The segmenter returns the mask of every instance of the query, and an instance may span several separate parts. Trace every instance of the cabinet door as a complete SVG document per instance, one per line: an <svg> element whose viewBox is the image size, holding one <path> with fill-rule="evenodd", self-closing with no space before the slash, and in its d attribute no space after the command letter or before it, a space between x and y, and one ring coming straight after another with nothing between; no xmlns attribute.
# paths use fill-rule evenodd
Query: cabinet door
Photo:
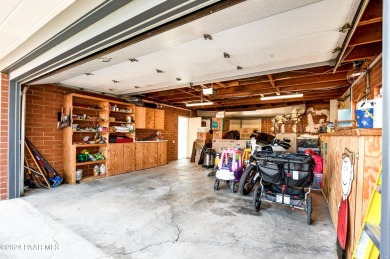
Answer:
<svg viewBox="0 0 390 259"><path fill-rule="evenodd" d="M149 143L135 143L136 145L136 170L141 170L147 168L148 164L149 164L148 155L148 149L147 151L148 146L146 145Z"/></svg>
<svg viewBox="0 0 390 259"><path fill-rule="evenodd" d="M155 109L147 108L146 109L146 127L144 128L149 129L155 129L155 123L154 119L155 117Z"/></svg>
<svg viewBox="0 0 390 259"><path fill-rule="evenodd" d="M107 167L107 175L114 175L118 174L123 173L123 164L124 166L123 160L123 156L124 144L117 143L113 144L108 144L108 148Z"/></svg>
<svg viewBox="0 0 390 259"><path fill-rule="evenodd" d="M155 122L155 129L164 130L164 121L165 123L164 117L165 113L164 110L155 109L155 116L154 114Z"/></svg>
<svg viewBox="0 0 390 259"><path fill-rule="evenodd" d="M160 143L154 142L150 142L152 143L147 143L148 145L148 162L149 160L148 166L149 168L154 167L156 167L158 164L158 144Z"/></svg>
<svg viewBox="0 0 390 259"><path fill-rule="evenodd" d="M135 128L138 129L145 129L146 127L146 108L144 107L136 107L135 112L136 112L135 117Z"/></svg>
<svg viewBox="0 0 390 259"><path fill-rule="evenodd" d="M159 142L158 145L158 150L157 165L159 166L168 164L167 163L167 142Z"/></svg>
<svg viewBox="0 0 390 259"><path fill-rule="evenodd" d="M136 159L135 156L135 143L126 143L122 145L124 145L123 152L123 173L131 172L135 170Z"/></svg>

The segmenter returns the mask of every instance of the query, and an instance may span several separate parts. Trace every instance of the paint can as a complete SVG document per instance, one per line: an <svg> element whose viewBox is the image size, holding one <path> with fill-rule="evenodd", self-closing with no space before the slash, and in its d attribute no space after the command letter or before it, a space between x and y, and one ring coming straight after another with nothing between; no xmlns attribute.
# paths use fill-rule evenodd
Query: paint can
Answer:
<svg viewBox="0 0 390 259"><path fill-rule="evenodd" d="M82 171L84 170L80 169L76 169L76 182L80 181L82 178Z"/></svg>

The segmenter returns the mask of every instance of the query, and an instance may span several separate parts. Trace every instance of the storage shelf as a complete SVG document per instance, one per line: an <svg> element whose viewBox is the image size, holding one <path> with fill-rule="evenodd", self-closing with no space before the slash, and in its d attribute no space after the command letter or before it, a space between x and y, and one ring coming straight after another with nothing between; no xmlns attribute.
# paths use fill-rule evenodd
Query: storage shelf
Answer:
<svg viewBox="0 0 390 259"><path fill-rule="evenodd" d="M86 119L75 119L77 118L71 120L76 121L80 121L95 122L109 122L107 121L100 120Z"/></svg>
<svg viewBox="0 0 390 259"><path fill-rule="evenodd" d="M72 131L75 133L95 133L106 134L110 132L102 131Z"/></svg>
<svg viewBox="0 0 390 259"><path fill-rule="evenodd" d="M132 134L136 132L134 132L110 132L110 134Z"/></svg>
<svg viewBox="0 0 390 259"><path fill-rule="evenodd" d="M73 106L73 109L85 110L92 111L105 112L109 111L107 110L98 109L83 107L77 106Z"/></svg>
<svg viewBox="0 0 390 259"><path fill-rule="evenodd" d="M98 143L94 144L73 144L77 147L90 147L103 146L107 145L107 143L101 144Z"/></svg>
<svg viewBox="0 0 390 259"><path fill-rule="evenodd" d="M114 123L127 124L135 124L133 122L119 121L110 121L110 123Z"/></svg>
<svg viewBox="0 0 390 259"><path fill-rule="evenodd" d="M107 177L106 176L106 174L102 174L104 175L99 175L95 176L91 175L93 176L86 176L82 178L79 182L85 182L98 179L103 178Z"/></svg>
<svg viewBox="0 0 390 259"><path fill-rule="evenodd" d="M130 112L116 111L110 110L110 113L116 113L129 114L136 114L134 112Z"/></svg>
<svg viewBox="0 0 390 259"><path fill-rule="evenodd" d="M76 166L80 166L84 165L95 164L104 163L107 161L105 160L97 160L95 161L82 162L78 162L77 161Z"/></svg>

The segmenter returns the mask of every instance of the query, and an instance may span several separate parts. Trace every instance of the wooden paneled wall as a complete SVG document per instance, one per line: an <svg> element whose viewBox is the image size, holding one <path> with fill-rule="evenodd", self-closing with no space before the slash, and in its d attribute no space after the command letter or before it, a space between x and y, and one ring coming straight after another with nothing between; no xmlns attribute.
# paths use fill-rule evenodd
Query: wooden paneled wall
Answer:
<svg viewBox="0 0 390 259"><path fill-rule="evenodd" d="M350 259L369 203L371 194L374 188L377 176L382 164L382 136L333 136L321 135L322 147L322 155L324 159L323 176L323 183L322 192L328 204L331 217L335 227L337 229L338 213L338 205L342 198L341 185L341 171L342 157L346 147L355 154L354 165L354 177L351 192L348 198L349 206L349 215L348 232L347 251Z"/></svg>

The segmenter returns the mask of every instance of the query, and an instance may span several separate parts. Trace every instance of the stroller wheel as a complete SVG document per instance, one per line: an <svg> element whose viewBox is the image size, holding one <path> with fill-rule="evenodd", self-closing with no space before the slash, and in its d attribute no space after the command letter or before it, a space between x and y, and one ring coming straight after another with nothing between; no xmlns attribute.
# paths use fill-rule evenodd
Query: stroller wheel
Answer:
<svg viewBox="0 0 390 259"><path fill-rule="evenodd" d="M239 184L239 191L241 195L247 195L251 192L255 185L254 178L256 176L257 170L256 166L251 164L249 165L248 165L243 174L241 177Z"/></svg>
<svg viewBox="0 0 390 259"><path fill-rule="evenodd" d="M235 193L237 190L237 183L233 180L231 181L230 182L230 189L232 193Z"/></svg>
<svg viewBox="0 0 390 259"><path fill-rule="evenodd" d="M218 179L216 179L214 185L214 190L217 191L219 187L220 180Z"/></svg>
<svg viewBox="0 0 390 259"><path fill-rule="evenodd" d="M261 210L260 209L261 203L261 190L262 190L261 186L257 186L254 192L253 199L253 208L257 211Z"/></svg>
<svg viewBox="0 0 390 259"><path fill-rule="evenodd" d="M311 225L311 221L312 207L312 198L313 197L309 196L307 202L307 207L306 212L307 210L307 224L310 225Z"/></svg>

